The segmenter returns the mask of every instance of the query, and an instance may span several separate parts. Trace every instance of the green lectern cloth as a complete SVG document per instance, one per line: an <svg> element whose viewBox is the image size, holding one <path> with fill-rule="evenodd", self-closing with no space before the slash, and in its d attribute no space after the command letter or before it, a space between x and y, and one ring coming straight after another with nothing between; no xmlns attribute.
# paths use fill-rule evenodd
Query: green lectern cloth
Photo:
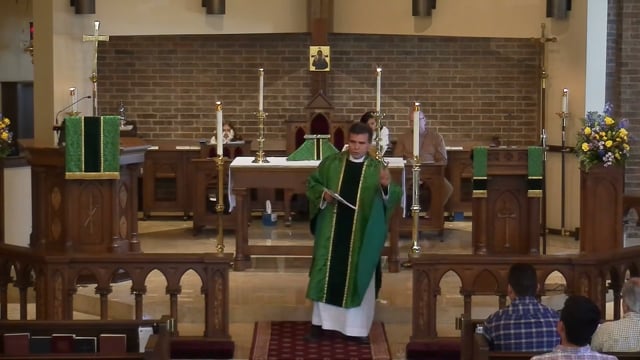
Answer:
<svg viewBox="0 0 640 360"><path fill-rule="evenodd" d="M66 141L65 151L66 179L118 179L120 174L119 169L119 162L120 148L119 144L120 128L120 121L118 116L105 116L101 117L69 117L65 119L64 126Z"/></svg>
<svg viewBox="0 0 640 360"><path fill-rule="evenodd" d="M329 141L329 135L309 135L305 137L305 142L296 150L287 157L287 161L290 161L323 160L326 156L339 152Z"/></svg>
<svg viewBox="0 0 640 360"><path fill-rule="evenodd" d="M473 190L472 197L487 197L487 167L488 147L475 147L473 150L473 173L472 186Z"/></svg>
<svg viewBox="0 0 640 360"><path fill-rule="evenodd" d="M528 148L528 197L542 197L544 183L543 174L543 148L538 146L532 146Z"/></svg>

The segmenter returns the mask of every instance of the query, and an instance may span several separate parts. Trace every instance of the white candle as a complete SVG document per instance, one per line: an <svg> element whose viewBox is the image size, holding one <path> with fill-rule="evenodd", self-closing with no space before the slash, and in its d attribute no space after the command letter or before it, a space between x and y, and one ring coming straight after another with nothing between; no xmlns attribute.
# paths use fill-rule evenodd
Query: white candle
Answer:
<svg viewBox="0 0 640 360"><path fill-rule="evenodd" d="M568 113L568 89L566 88L563 89L562 102L562 112L564 113Z"/></svg>
<svg viewBox="0 0 640 360"><path fill-rule="evenodd" d="M381 91L381 74L382 70L379 66L376 71L377 71L376 98L376 110L379 114L380 112L380 107L381 101L380 103Z"/></svg>
<svg viewBox="0 0 640 360"><path fill-rule="evenodd" d="M216 101L216 112L217 120L216 129L217 141L217 155L220 156L223 154L223 121L222 106L220 101Z"/></svg>
<svg viewBox="0 0 640 360"><path fill-rule="evenodd" d="M78 102L77 96L77 92L75 87L70 87L69 90L70 95L71 99L72 107L72 112L77 112L77 100Z"/></svg>
<svg viewBox="0 0 640 360"><path fill-rule="evenodd" d="M261 113L263 110L263 88L264 72L263 68L260 68L259 71L259 105L258 109Z"/></svg>
<svg viewBox="0 0 640 360"><path fill-rule="evenodd" d="M418 157L419 155L419 144L420 122L420 103L416 102L415 104L414 113L413 136L413 153L414 157Z"/></svg>

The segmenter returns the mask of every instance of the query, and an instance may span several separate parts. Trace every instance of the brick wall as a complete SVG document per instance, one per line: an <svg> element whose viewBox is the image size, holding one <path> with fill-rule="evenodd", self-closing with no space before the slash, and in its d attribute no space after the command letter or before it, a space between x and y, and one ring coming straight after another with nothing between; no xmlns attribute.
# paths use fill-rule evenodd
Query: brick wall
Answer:
<svg viewBox="0 0 640 360"><path fill-rule="evenodd" d="M626 165L625 182L625 192L640 192L640 158L638 154L638 139L640 132L640 84L640 29L638 25L640 18L640 3L636 0L609 0L607 50L607 100L613 102L615 115L618 119L623 117L630 120L630 132L633 137L631 141L632 150L631 155Z"/></svg>
<svg viewBox="0 0 640 360"><path fill-rule="evenodd" d="M214 129L214 101L223 101L225 119L231 121L245 138L255 138L258 130L256 117L259 66L265 67L265 112L269 113L265 128L265 137L284 139L285 122L308 118L305 107L311 99L308 59L309 34L272 34L266 35L130 36L112 36L109 42L99 44L99 88L101 113L117 113L119 101L123 100L127 108L128 118L136 121L139 135L145 138L166 139L197 139L211 136ZM366 110L371 110L375 105L375 65L382 65L382 107L392 138L409 128L408 109L414 100L421 101L432 126L436 127L450 144L463 140L488 142L493 135L500 135L505 145L521 145L537 143L539 136L537 108L537 54L534 43L526 39L506 39L355 35L330 35L331 55L331 71L327 76L327 96L335 107L332 121L354 121Z"/></svg>

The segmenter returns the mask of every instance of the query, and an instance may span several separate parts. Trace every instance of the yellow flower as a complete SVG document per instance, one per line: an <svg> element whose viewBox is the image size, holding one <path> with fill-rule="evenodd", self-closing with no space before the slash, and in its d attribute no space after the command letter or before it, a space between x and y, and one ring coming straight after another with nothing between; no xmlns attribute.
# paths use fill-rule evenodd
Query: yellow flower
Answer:
<svg viewBox="0 0 640 360"><path fill-rule="evenodd" d="M588 136L588 134L589 136L592 132L591 128L587 127L585 127L584 132L584 134Z"/></svg>
<svg viewBox="0 0 640 360"><path fill-rule="evenodd" d="M2 132L0 135L0 139L6 141L10 140L9 139L9 135L8 132Z"/></svg>
<svg viewBox="0 0 640 360"><path fill-rule="evenodd" d="M582 150L585 152L589 151L589 145L587 143L583 143L582 146Z"/></svg>
<svg viewBox="0 0 640 360"><path fill-rule="evenodd" d="M605 124L607 125L611 125L615 123L615 122L612 118L607 116L606 118L605 116Z"/></svg>
<svg viewBox="0 0 640 360"><path fill-rule="evenodd" d="M627 151L631 148L630 147L629 145L625 143L624 145L623 143L623 147L625 151Z"/></svg>
<svg viewBox="0 0 640 360"><path fill-rule="evenodd" d="M3 123L8 126L11 123L9 119L5 117L3 120Z"/></svg>
<svg viewBox="0 0 640 360"><path fill-rule="evenodd" d="M623 128L619 130L620 135L625 136L629 135L628 134L627 130Z"/></svg>
<svg viewBox="0 0 640 360"><path fill-rule="evenodd" d="M602 131L598 134L602 137L605 137L606 135L607 134L603 131Z"/></svg>
<svg viewBox="0 0 640 360"><path fill-rule="evenodd" d="M605 146L608 148L610 148L613 144L614 143L610 140L608 140L605 142Z"/></svg>

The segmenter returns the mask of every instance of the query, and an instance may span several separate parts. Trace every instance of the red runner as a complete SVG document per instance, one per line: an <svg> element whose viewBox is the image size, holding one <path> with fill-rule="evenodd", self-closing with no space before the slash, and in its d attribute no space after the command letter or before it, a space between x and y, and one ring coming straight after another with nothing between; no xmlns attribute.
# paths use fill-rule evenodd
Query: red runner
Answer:
<svg viewBox="0 0 640 360"><path fill-rule="evenodd" d="M349 340L341 334L336 332L326 332L322 339L314 342L305 341L304 337L310 330L311 322L277 321L273 322L266 321L262 322L256 322L250 356L250 360L285 360L289 359L302 360L323 360L327 359L336 360L346 359L351 360L390 360L391 356L383 323L374 322L369 335L370 344L360 344Z"/></svg>

